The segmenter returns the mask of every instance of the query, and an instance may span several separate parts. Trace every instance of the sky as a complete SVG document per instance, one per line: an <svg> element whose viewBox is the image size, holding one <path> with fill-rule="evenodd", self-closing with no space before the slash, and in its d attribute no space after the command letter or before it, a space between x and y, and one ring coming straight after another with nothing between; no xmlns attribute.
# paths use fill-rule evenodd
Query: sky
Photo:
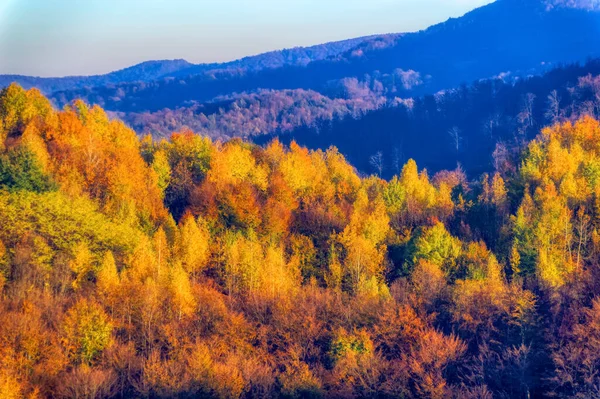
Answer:
<svg viewBox="0 0 600 399"><path fill-rule="evenodd" d="M374 34L417 31L452 17L456 17L493 0L0 0L0 74L17 74L39 76L57 76L102 74L149 60L182 58L194 63L227 61L272 50L317 44Z"/></svg>

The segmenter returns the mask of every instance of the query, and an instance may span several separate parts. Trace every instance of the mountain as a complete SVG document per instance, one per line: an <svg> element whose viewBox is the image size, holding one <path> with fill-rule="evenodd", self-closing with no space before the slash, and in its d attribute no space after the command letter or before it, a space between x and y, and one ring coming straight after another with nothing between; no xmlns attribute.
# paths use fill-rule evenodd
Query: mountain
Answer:
<svg viewBox="0 0 600 399"><path fill-rule="evenodd" d="M432 172L454 168L459 164L470 177L498 168L499 149L516 157L525 141L534 137L544 127L559 121L575 120L586 114L600 118L600 60L594 60L584 65L573 65L553 70L543 75L520 80L514 83L496 79L484 80L440 93L416 98L396 106L387 106L367 112L358 117L348 114L341 117L298 126L294 129L253 137L256 143L265 144L276 138L284 144L296 143L314 149L325 149L333 145L355 166L364 173L377 172L388 178L400 172L399 167L411 157ZM377 166L372 165L375 154L380 160Z"/></svg>
<svg viewBox="0 0 600 399"><path fill-rule="evenodd" d="M272 52L227 63L194 65L181 60L149 62L103 76L39 81L40 88L47 90L71 83L75 89L54 91L49 97L60 107L78 98L101 106L136 129L137 133L163 137L188 128L200 134L223 140L240 137L263 143L277 136L286 143L293 139L312 148L326 148L334 144L362 171L373 171L369 157L380 152L386 162L384 174L395 173L394 158L413 157L432 170L451 168L460 163L471 173L477 174L492 168L492 155L499 140L517 147L514 131L521 128L521 111L529 94L536 97L529 102L535 109L536 128L547 122L544 114L550 92L556 89L579 108L565 111L567 115L579 115L584 101L565 91L568 87L578 92L578 80L588 73L598 74L596 63L588 64L567 77L552 81L553 76L519 82L521 77L537 76L563 65L600 56L600 14L596 1L522 0L500 0L417 33L372 36L317 46ZM481 132L485 123L491 121L502 126L497 135L486 136ZM436 143L426 153L420 149L431 143ZM476 82L473 86L456 89L466 82ZM531 134L536 130L529 126L523 134ZM455 132L454 145L449 132Z"/></svg>
<svg viewBox="0 0 600 399"><path fill-rule="evenodd" d="M148 61L120 70L103 75L85 76L73 76L57 78L52 78L34 77L18 75L0 75L0 87L8 86L12 82L18 83L25 88L30 88L35 87L46 93L50 93L62 90L70 90L88 87L114 85L129 82L145 82L154 80L174 74L179 71L188 69L194 65L184 60L162 60L158 61Z"/></svg>
<svg viewBox="0 0 600 399"><path fill-rule="evenodd" d="M59 106L79 97L102 104L107 109L126 112L152 111L177 107L194 102L207 102L218 96L264 89L297 89L314 90L328 95L329 82L351 77L380 80L392 76L397 70L413 73L420 77L421 84L397 90L389 95L405 97L432 93L478 79L491 77L501 74L524 75L537 74L558 65L600 56L600 13L578 1L553 5L543 0L499 0L493 3L477 9L460 18L452 19L420 32L388 37L380 37L363 42L336 56L314 61L305 65L283 64L278 68L248 69L221 68L207 70L193 75L176 79L158 80L147 84L125 83L110 87L65 91L52 94L54 99Z"/></svg>
<svg viewBox="0 0 600 399"><path fill-rule="evenodd" d="M16 75L0 75L0 87L7 86L14 81L25 88L35 87L48 94L58 91L73 90L129 83L148 82L160 79L194 75L206 72L210 74L226 71L242 70L247 71L259 71L265 69L280 68L284 66L304 66L312 62L334 57L360 45L366 47L371 43L385 37L393 38L399 35L378 35L345 40L307 47L299 47L260 54L225 63L193 64L183 59L175 60L168 60L148 61L120 70L103 75L87 76L74 76L54 78L47 78Z"/></svg>

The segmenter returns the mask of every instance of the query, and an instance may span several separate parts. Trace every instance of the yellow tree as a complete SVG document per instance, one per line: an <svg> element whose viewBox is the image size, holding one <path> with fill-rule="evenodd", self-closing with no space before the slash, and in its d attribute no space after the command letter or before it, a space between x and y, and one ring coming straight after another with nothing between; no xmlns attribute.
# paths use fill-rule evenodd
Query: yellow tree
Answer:
<svg viewBox="0 0 600 399"><path fill-rule="evenodd" d="M63 326L63 343L66 350L69 355L75 362L88 364L92 362L110 345L111 341L112 325L101 307L96 303L85 299L81 299L68 311Z"/></svg>
<svg viewBox="0 0 600 399"><path fill-rule="evenodd" d="M74 289L78 289L88 280L93 269L93 262L94 260L93 255L86 244L82 242L75 249L73 258L70 262L69 265L75 276L75 278L72 284Z"/></svg>
<svg viewBox="0 0 600 399"><path fill-rule="evenodd" d="M247 238L240 233L230 233L226 236L225 253L225 266L224 271L227 289L230 296L238 293L249 293L257 290L260 285L261 274L261 266L264 261L264 255L262 247L258 241L254 232L250 231Z"/></svg>
<svg viewBox="0 0 600 399"><path fill-rule="evenodd" d="M118 296L117 291L119 288L120 279L114 257L111 251L108 251L104 256L103 260L97 274L97 285L98 291L101 297L112 309L114 305L114 302Z"/></svg>
<svg viewBox="0 0 600 399"><path fill-rule="evenodd" d="M186 272L195 275L200 272L206 267L209 256L209 246L210 234L205 222L200 217L197 221L191 214L186 214L179 225L179 230L176 236L175 249L177 256Z"/></svg>
<svg viewBox="0 0 600 399"><path fill-rule="evenodd" d="M389 231L389 221L383 200L378 196L370 201L366 191L362 188L357 196L350 222L341 234L339 240L345 248L345 258L343 263L352 291L358 292L370 285L373 278L380 282L383 275L384 265L384 259L387 248L384 243Z"/></svg>
<svg viewBox="0 0 600 399"><path fill-rule="evenodd" d="M184 316L189 316L194 312L196 304L192 291L189 276L182 267L178 265L174 265L170 271L170 283L169 285L172 301L178 317L180 319Z"/></svg>
<svg viewBox="0 0 600 399"><path fill-rule="evenodd" d="M292 262L290 263L286 262L284 251L281 247L270 245L266 250L264 260L260 272L260 279L261 283L258 289L261 294L265 294L272 299L289 295L293 289L299 286L301 278L300 270L297 263Z"/></svg>
<svg viewBox="0 0 600 399"><path fill-rule="evenodd" d="M155 277L158 281L162 275L162 273L166 268L171 257L171 249L168 241L167 236L164 230L161 225L156 232L153 237L153 247L157 258L156 262L157 266L157 272Z"/></svg>

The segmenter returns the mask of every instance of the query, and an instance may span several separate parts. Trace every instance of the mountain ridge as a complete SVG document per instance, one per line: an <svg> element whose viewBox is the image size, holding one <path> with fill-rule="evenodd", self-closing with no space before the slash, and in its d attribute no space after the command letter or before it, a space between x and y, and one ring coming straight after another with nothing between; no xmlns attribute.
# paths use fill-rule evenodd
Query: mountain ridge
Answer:
<svg viewBox="0 0 600 399"><path fill-rule="evenodd" d="M111 87L98 87L88 90L71 90L55 92L52 96L57 105L61 106L77 98L82 98L91 103L97 103L112 111L127 112L153 112L167 108L171 109L199 102L208 102L219 96L254 91L261 89L274 90L296 89L311 90L327 95L331 83L346 78L357 78L365 81L392 79L395 71L400 70L418 74L424 83L407 89L401 88L390 94L394 97L406 98L433 93L479 79L484 79L508 73L518 76L538 74L558 65L579 62L600 56L600 13L572 7L582 3L574 3L569 7L547 9L543 0L500 0L471 11L460 18L451 19L418 32L394 36L381 36L362 42L362 47L341 52L335 57L313 61L306 65L287 64L277 68L256 70L228 69L209 70L202 73L170 80L152 81L142 87L130 82Z"/></svg>
<svg viewBox="0 0 600 399"><path fill-rule="evenodd" d="M12 81L26 88L36 87L48 94L57 91L70 90L126 83L146 82L168 78L191 76L207 71L219 71L235 69L242 69L252 71L271 68L276 68L288 65L306 65L316 60L321 60L336 55L361 44L384 37L396 37L402 35L395 33L389 34L377 34L307 46L299 46L266 52L239 58L235 60L219 63L192 63L184 59L149 60L127 67L103 74L89 75L77 75L58 77L44 77L13 74L6 74L0 75L0 87L8 86Z"/></svg>

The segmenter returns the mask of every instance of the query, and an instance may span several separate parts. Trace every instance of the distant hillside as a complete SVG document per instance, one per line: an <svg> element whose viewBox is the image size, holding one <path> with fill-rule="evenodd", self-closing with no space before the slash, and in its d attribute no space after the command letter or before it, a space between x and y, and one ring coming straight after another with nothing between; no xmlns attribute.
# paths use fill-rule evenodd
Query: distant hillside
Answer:
<svg viewBox="0 0 600 399"><path fill-rule="evenodd" d="M394 93L393 96L405 97L432 93L478 79L508 74L525 76L540 73L558 65L600 56L600 12L592 11L582 2L572 2L558 6L551 6L544 0L500 0L475 10L460 18L453 19L420 32L396 36L382 36L366 40L335 56L317 60L306 65L284 64L279 68L257 69L224 68L207 70L192 76L150 82L146 84L126 83L115 86L55 93L53 97L59 106L80 97L114 111L129 112L152 111L183 106L192 102L207 102L218 96L262 89L302 89L319 91L325 95L329 82L349 77L364 79L377 79L382 75L390 75L396 70L413 71L423 78L424 84Z"/></svg>
<svg viewBox="0 0 600 399"><path fill-rule="evenodd" d="M336 57L362 44L364 47L386 36L369 36L306 47L298 47L256 55L225 63L199 64L193 64L183 60L165 60L145 62L120 70L103 75L87 76L74 76L58 78L46 78L15 75L0 75L0 87L4 87L13 82L18 83L25 88L36 87L48 94L58 91L64 91L106 86L112 86L125 83L149 82L166 78L182 77L205 73L209 76L227 71L250 71L254 72L266 69L280 68L284 66L305 66L312 62ZM390 35L386 40L392 40L399 35Z"/></svg>
<svg viewBox="0 0 600 399"><path fill-rule="evenodd" d="M277 138L286 145L295 140L300 145L315 149L336 146L361 172L372 173L381 168L383 176L389 177L400 172L399 168L411 157L432 172L455 168L459 163L470 177L499 168L505 161L518 158L523 145L545 126L590 115L600 119L600 58L582 66L574 65L553 70L544 75L508 83L501 79L483 80L472 85L414 99L396 107L385 107L369 112L358 118L349 115L340 120L322 121L312 126L301 126L291 131L254 137L254 141L261 144ZM378 156L378 166L373 165L373 156Z"/></svg>
<svg viewBox="0 0 600 399"><path fill-rule="evenodd" d="M0 87L4 87L13 82L18 83L25 88L30 88L35 87L46 93L51 93L56 91L77 89L87 87L91 87L113 85L129 82L143 82L155 80L182 70L186 70L195 65L183 60L163 60L143 62L137 65L103 75L87 76L73 76L58 78L47 78L16 75L0 75Z"/></svg>
<svg viewBox="0 0 600 399"><path fill-rule="evenodd" d="M301 126L316 126L322 122L342 119L347 116L357 118L370 111L386 105L389 101L380 93L375 92L357 82L347 82L357 85L361 90L348 98L331 98L311 90L262 90L255 93L246 93L230 98L224 98L214 102L152 112L132 113L114 113L138 132L144 134L150 134L156 138L168 138L173 132L190 129L195 133L223 140L239 137L250 139L257 136L274 133L292 131Z"/></svg>

